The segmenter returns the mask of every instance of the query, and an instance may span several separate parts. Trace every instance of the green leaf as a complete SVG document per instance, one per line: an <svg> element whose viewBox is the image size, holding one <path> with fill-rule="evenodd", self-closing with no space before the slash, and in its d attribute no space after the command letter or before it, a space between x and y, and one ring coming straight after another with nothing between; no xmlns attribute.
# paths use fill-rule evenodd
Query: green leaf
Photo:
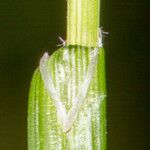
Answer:
<svg viewBox="0 0 150 150"><path fill-rule="evenodd" d="M48 82L49 78L43 76L40 67L35 72L31 84L29 100L28 107L28 150L54 150L59 149L64 150L68 149L73 150L77 150L81 149L86 150L92 149L97 150L106 150L106 103L105 99L106 95L105 86L104 54L103 48L99 48L94 58L93 56L96 49L78 46L70 46L61 48L56 51L49 57L45 63L46 67L44 70L49 71L51 78L51 82ZM76 107L77 115L69 129L65 131L63 129L63 123L57 109L56 101L61 102L65 109L67 115L77 102L81 107ZM93 74L91 69L90 71L91 77L89 83L89 85L87 84L87 91L84 96L82 94L86 89L84 82L87 78L90 66L94 61L96 63L92 66L93 68ZM53 88L49 83L53 85L57 91L59 96L55 96L56 92L53 92ZM80 102L84 99L82 105ZM76 99L77 95L79 100ZM70 121L68 118L68 124ZM47 88L50 87L50 90ZM62 116L63 119L63 113Z"/></svg>

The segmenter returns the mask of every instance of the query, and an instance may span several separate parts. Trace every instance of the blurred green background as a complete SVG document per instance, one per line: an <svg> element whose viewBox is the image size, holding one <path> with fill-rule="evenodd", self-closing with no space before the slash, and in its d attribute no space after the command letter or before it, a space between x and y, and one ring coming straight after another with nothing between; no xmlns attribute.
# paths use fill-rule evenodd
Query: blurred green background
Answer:
<svg viewBox="0 0 150 150"><path fill-rule="evenodd" d="M104 45L106 53L106 66L107 90L108 96L107 100L108 136L108 150L148 150L150 147L150 122L150 64L150 35L148 31L150 30L150 1L142 0L103 0L101 7L101 25L105 31L110 33L104 39ZM48 51L50 54L57 49L56 45L59 44L58 35L66 40L66 0L12 0L0 0L0 150L27 150L27 134L26 130L27 126L26 120L27 116L27 105L29 88L32 75L39 62L39 60L45 51Z"/></svg>

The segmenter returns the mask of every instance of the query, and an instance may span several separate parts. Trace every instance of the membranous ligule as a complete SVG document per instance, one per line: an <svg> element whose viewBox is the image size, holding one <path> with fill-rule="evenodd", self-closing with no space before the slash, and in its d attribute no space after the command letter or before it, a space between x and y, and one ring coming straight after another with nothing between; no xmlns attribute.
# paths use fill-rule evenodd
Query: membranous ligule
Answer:
<svg viewBox="0 0 150 150"><path fill-rule="evenodd" d="M105 80L104 57L104 52L103 48L90 48L78 46L73 46L63 47L54 52L50 57L46 53L41 59L39 67L35 72L32 80L30 92L28 114L28 136L28 146L29 150L105 150L106 146L106 103L105 99L106 95L105 88Z"/></svg>

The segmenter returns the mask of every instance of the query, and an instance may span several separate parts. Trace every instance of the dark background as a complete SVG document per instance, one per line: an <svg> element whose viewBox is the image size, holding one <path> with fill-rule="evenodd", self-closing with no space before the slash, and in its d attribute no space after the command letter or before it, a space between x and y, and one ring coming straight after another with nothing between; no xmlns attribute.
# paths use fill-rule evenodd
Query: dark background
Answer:
<svg viewBox="0 0 150 150"><path fill-rule="evenodd" d="M150 85L150 34L150 1L142 0L103 0L101 7L101 25L105 31L110 32L104 39L104 45L106 53L106 67L107 89L108 96L107 100L108 136L108 150L148 150L150 147ZM51 54L56 49L56 45L59 43L58 36L65 38L66 26L66 0L0 0L0 150L26 150L27 148L26 123L28 94L32 75L35 69L38 65L39 60L43 53L48 50Z"/></svg>

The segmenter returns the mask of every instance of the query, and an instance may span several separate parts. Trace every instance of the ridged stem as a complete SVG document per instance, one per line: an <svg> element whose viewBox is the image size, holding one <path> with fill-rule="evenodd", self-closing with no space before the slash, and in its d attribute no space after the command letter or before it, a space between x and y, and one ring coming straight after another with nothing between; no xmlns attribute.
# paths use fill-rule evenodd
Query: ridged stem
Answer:
<svg viewBox="0 0 150 150"><path fill-rule="evenodd" d="M79 45L89 47L96 47L98 46L99 28L99 16L100 0L68 0L67 3L67 45Z"/></svg>

